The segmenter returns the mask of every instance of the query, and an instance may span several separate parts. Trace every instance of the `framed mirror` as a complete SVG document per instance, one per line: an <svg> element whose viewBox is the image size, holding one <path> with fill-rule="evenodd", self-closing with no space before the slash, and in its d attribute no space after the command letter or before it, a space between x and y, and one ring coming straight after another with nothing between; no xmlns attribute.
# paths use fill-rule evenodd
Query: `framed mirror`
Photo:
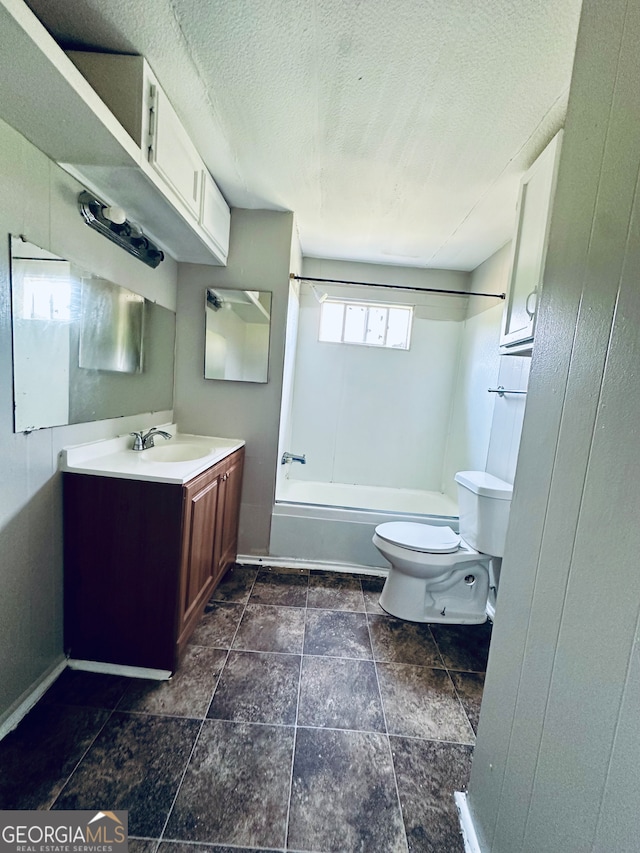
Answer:
<svg viewBox="0 0 640 853"><path fill-rule="evenodd" d="M11 279L15 432L171 409L173 404L175 314L126 288L102 278L15 235L11 240Z"/></svg>
<svg viewBox="0 0 640 853"><path fill-rule="evenodd" d="M264 383L268 381L271 304L272 292L214 288L210 287L205 290L205 348L204 379L212 379Z"/></svg>

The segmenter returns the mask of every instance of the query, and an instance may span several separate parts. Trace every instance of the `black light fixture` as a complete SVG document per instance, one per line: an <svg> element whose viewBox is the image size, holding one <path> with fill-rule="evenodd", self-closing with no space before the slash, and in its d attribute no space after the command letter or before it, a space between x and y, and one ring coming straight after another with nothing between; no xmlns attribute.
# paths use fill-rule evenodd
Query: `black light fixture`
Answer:
<svg viewBox="0 0 640 853"><path fill-rule="evenodd" d="M214 290L210 288L207 288L206 295L206 300L207 306L213 309L214 311L218 311L223 305L223 301L219 294Z"/></svg>
<svg viewBox="0 0 640 853"><path fill-rule="evenodd" d="M156 268L164 258L164 252L148 238L137 224L127 220L126 213L122 208L112 205L108 205L84 189L78 196L78 205L85 222L91 227L152 268Z"/></svg>

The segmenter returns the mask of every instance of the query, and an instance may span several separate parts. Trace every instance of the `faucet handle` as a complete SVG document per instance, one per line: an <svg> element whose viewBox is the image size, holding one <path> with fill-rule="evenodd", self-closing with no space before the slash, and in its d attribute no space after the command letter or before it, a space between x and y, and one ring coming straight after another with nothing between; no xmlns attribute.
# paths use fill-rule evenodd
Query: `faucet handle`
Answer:
<svg viewBox="0 0 640 853"><path fill-rule="evenodd" d="M144 448L143 439L143 435L142 431L130 432L130 436L134 436L134 441L133 445L132 450L137 451L142 451Z"/></svg>

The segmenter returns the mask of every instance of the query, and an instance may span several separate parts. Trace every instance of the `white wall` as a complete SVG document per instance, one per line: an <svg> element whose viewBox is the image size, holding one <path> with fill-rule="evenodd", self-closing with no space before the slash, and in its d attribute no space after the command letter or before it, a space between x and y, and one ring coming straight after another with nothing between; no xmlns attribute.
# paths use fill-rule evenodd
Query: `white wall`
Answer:
<svg viewBox="0 0 640 853"><path fill-rule="evenodd" d="M638 365L640 361L640 189L640 109L638 104L640 4L614 0L606 4L583 4L565 131L509 531L468 798L483 850L493 853L631 853L638 850L638 804L640 800L640 595L638 577L640 482Z"/></svg>
<svg viewBox="0 0 640 853"><path fill-rule="evenodd" d="M526 395L506 394L501 397L494 393L494 406L487 458L486 471L509 483L514 483L526 404ZM497 384L508 390L527 392L531 362L531 356L500 356Z"/></svg>
<svg viewBox="0 0 640 853"><path fill-rule="evenodd" d="M286 449L307 455L307 465L291 467L290 476L299 479L440 491L442 466L457 362L462 319L466 311L466 297L439 296L371 288L318 285L318 291L343 298L369 299L418 306L415 312L410 351L318 342L320 305L308 284L301 284L301 293L295 380L292 411L291 446ZM466 274L305 259L304 275L372 282L391 282L415 287L466 288Z"/></svg>
<svg viewBox="0 0 640 853"><path fill-rule="evenodd" d="M460 470L485 470L510 483L514 480L527 395L506 395L502 397L487 391L500 385L509 390L527 390L531 357L501 355L499 349L500 333L504 301L472 296L469 301L469 310L464 324L449 435L443 466L443 491L456 500L454 474ZM511 244L507 244L472 272L470 288L475 292L486 293L507 292Z"/></svg>
<svg viewBox="0 0 640 853"><path fill-rule="evenodd" d="M174 406L176 419L183 431L246 439L246 451L240 522L239 551L244 554L267 555L277 460L280 410L283 381L284 348L293 232L293 215L289 213L233 209L232 213L230 249L227 266L223 268L181 263L179 272L175 393ZM204 294L207 286L272 291L271 329L268 384L204 379Z"/></svg>
<svg viewBox="0 0 640 853"><path fill-rule="evenodd" d="M459 358L447 445L443 455L442 472L443 491L453 499L457 499L454 475L459 470L486 470L487 460L496 396L487 392L488 387L496 387L500 366L499 346L500 330L504 300L485 297L470 297L467 316L463 325ZM471 275L470 290L479 293L503 293L507 288L509 257L509 243L476 269Z"/></svg>
<svg viewBox="0 0 640 853"><path fill-rule="evenodd" d="M148 414L88 424L39 430L30 434L13 434L12 416L11 313L9 283L9 233L23 234L32 242L175 310L176 265L170 258L153 271L87 227L78 212L76 202L81 186L0 120L0 235L5 234L0 246L0 478L0 725L38 681L62 659L62 541L61 478L57 471L57 452L66 445L107 437L171 419L172 412Z"/></svg>

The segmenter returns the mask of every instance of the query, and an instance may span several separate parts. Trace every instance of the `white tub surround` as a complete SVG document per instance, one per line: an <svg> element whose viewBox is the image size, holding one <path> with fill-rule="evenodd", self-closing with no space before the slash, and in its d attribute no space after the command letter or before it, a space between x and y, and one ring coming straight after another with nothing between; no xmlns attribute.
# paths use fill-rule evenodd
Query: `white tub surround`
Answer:
<svg viewBox="0 0 640 853"><path fill-rule="evenodd" d="M132 450L134 440L129 433L112 439L87 443L64 448L59 456L60 470L70 473L177 484L183 484L246 444L243 440L180 433L176 424L162 424L156 428L168 433L173 437L168 440L158 436L156 446L140 451Z"/></svg>
<svg viewBox="0 0 640 853"><path fill-rule="evenodd" d="M306 481L285 476L278 480L276 494L276 502L310 505L315 505L362 510L372 510L384 512L436 516L455 518L458 514L457 504L452 498L440 492L412 489L358 485L333 482Z"/></svg>

